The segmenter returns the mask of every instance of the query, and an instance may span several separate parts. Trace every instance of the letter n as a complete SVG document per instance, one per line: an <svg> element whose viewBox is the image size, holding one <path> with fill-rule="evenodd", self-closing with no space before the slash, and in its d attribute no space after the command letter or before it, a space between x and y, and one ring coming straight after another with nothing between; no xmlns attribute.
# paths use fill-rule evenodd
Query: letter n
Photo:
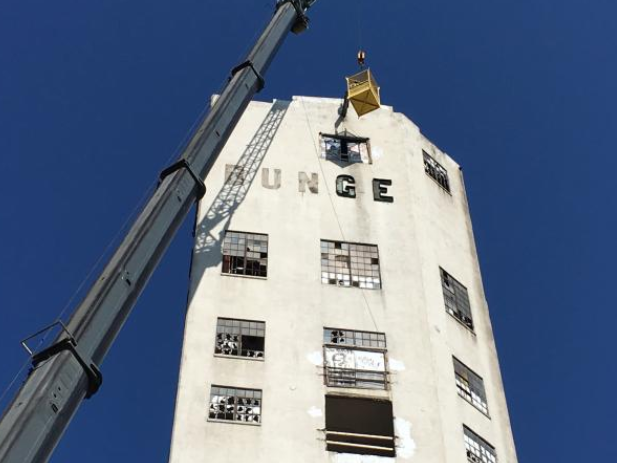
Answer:
<svg viewBox="0 0 617 463"><path fill-rule="evenodd" d="M305 172L298 172L298 178L299 184L298 186L299 192L303 193L306 191L306 187L308 184L309 191L312 193L318 193L318 173L311 173L311 177L310 180Z"/></svg>

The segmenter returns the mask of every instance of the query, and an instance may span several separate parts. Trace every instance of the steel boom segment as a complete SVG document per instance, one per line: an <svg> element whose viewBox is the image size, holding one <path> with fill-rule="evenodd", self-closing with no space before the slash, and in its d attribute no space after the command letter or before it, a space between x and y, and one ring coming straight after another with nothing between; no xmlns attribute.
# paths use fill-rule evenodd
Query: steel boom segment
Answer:
<svg viewBox="0 0 617 463"><path fill-rule="evenodd" d="M84 398L96 392L101 380L97 365L102 362L161 258L194 202L204 191L203 181L254 94L261 89L265 72L289 31L300 32L306 28L307 19L304 13L315 0L279 0L274 16L255 44L246 61L232 70L232 77L219 98L192 136L178 162L162 173L161 182L104 269L70 319L66 331L62 332L43 356L34 357L33 367L24 383L4 413L0 422L0 461L4 463L46 462L49 458Z"/></svg>

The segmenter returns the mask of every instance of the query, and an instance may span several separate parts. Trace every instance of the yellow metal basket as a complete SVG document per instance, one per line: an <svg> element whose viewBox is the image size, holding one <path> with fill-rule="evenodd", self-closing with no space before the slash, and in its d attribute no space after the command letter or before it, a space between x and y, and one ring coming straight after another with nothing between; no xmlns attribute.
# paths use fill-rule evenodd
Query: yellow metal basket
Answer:
<svg viewBox="0 0 617 463"><path fill-rule="evenodd" d="M366 69L350 77L346 77L347 85L347 97L354 108L359 117L379 108L380 104L379 88L370 70Z"/></svg>

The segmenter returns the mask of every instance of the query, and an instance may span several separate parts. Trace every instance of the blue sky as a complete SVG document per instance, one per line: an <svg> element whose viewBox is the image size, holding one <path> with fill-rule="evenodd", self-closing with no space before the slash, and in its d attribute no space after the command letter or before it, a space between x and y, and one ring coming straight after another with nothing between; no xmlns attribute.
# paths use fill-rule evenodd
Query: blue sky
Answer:
<svg viewBox="0 0 617 463"><path fill-rule="evenodd" d="M355 71L355 54L361 41L382 89L382 101L416 121L423 133L463 165L481 262L520 461L527 463L599 461L617 461L614 433L616 367L612 360L616 304L612 292L616 198L611 175L615 170L614 140L617 129L616 2L607 0L375 1L319 0L312 12L311 29L301 37L290 36L270 70L260 100L285 99L293 95L342 96L344 75ZM272 0L178 1L78 0L0 0L0 197L0 393L26 360L18 341L55 319L172 155L212 93L217 92L272 12ZM53 462L167 461L181 344L191 243L189 219L178 235L102 367L106 381L98 395L84 403L53 458Z"/></svg>

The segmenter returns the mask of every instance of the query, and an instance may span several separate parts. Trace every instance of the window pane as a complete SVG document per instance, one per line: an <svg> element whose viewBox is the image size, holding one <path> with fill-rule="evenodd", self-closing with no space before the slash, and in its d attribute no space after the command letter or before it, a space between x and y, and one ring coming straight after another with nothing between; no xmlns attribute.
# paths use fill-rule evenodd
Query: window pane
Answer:
<svg viewBox="0 0 617 463"><path fill-rule="evenodd" d="M367 138L359 138L345 132L341 134L321 134L321 143L322 157L332 161L346 163L371 163L369 142Z"/></svg>
<svg viewBox="0 0 617 463"><path fill-rule="evenodd" d="M377 245L364 245L335 241L321 240L321 261L322 283L343 286L352 286L367 289L381 289L381 281Z"/></svg>
<svg viewBox="0 0 617 463"><path fill-rule="evenodd" d="M481 377L457 359L453 357L454 368L455 372L455 378L458 394L483 413L488 415L488 408L484 383Z"/></svg>
<svg viewBox="0 0 617 463"><path fill-rule="evenodd" d="M466 287L456 280L444 270L440 269L442 281L442 285L445 307L447 312L456 318L473 331L474 328L469 298Z"/></svg>
<svg viewBox="0 0 617 463"><path fill-rule="evenodd" d="M222 273L228 274L245 275L267 277L268 235L230 231L228 230L225 235L222 247L223 257Z"/></svg>
<svg viewBox="0 0 617 463"><path fill-rule="evenodd" d="M209 415L209 419L233 421L258 424L261 423L261 390L242 389L224 386L212 386L210 396Z"/></svg>
<svg viewBox="0 0 617 463"><path fill-rule="evenodd" d="M221 355L238 356L250 358L264 358L265 330L265 323L263 322L219 318L217 322L217 328L215 342L215 353Z"/></svg>
<svg viewBox="0 0 617 463"><path fill-rule="evenodd" d="M497 461L496 453L494 447L487 442L468 428L465 425L464 430L464 438L467 456L468 461L472 463L496 463Z"/></svg>
<svg viewBox="0 0 617 463"><path fill-rule="evenodd" d="M425 152L423 151L425 173L435 180L435 181L447 191L449 192L450 188L448 176L446 169L438 163L438 162Z"/></svg>

